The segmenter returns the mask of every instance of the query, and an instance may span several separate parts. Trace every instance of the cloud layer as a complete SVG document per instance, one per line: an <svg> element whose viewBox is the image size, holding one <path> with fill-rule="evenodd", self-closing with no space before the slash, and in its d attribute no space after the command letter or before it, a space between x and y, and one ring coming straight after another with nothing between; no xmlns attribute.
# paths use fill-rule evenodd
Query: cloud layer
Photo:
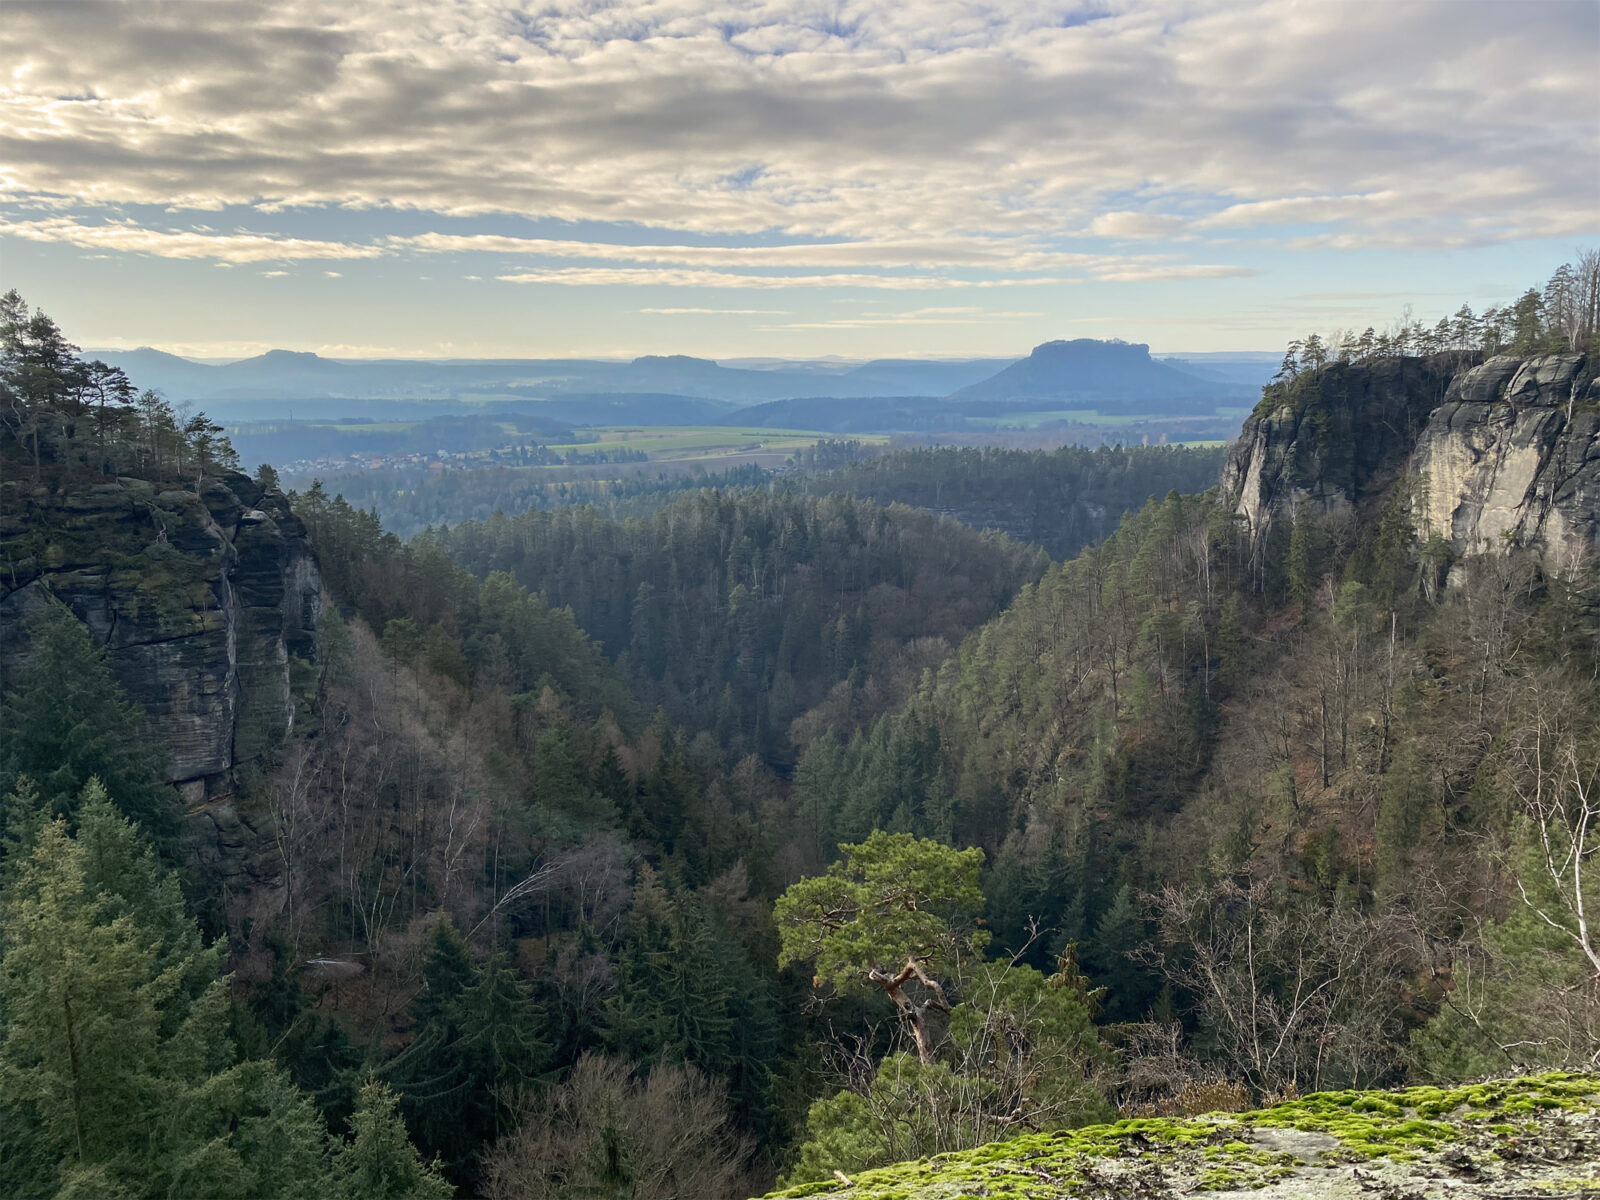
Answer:
<svg viewBox="0 0 1600 1200"><path fill-rule="evenodd" d="M444 214L504 213L717 234L764 232L878 245L883 253L822 251L804 266L894 264L926 249L926 262L993 260L1039 253L1038 239L1070 234L1125 240L1281 230L1341 245L1478 242L1591 231L1595 216L1598 8L1587 0L1547 3L1111 3L894 0L884 3L552 3L527 12L483 0L168 4L10 4L0 30L0 60L13 65L0 90L0 187L9 195L206 210L239 205L392 207ZM313 245L283 245L281 257L323 257Z"/></svg>
<svg viewBox="0 0 1600 1200"><path fill-rule="evenodd" d="M1235 319L1217 310L1159 313L1142 298L1248 288L1256 310L1294 319L1295 264L1328 251L1495 253L1495 248L1600 236L1600 6L1590 0L875 0L547 0L313 0L184 2L12 0L0 25L0 242L29 246L45 279L66 258L249 267L205 274L289 295L307 278L345 298L429 306L440 278L498 298L555 296L548 304L590 321L607 289L628 289L615 311L679 330L702 316L730 329L871 330L937 328L1110 321L1099 285L1154 323ZM839 295L906 306L847 318L825 309ZM392 336L376 328L342 331L346 339Z"/></svg>

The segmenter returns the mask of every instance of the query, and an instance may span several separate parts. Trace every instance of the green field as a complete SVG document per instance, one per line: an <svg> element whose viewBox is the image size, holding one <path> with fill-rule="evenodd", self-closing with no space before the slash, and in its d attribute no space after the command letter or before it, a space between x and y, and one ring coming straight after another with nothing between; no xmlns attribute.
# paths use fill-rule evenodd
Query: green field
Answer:
<svg viewBox="0 0 1600 1200"><path fill-rule="evenodd" d="M578 442L549 442L549 449L579 453L624 449L642 451L653 461L759 452L791 452L808 447L819 440L833 435L811 431L721 426L612 426L587 428L580 431L585 440ZM889 440L886 435L866 435L854 439L873 444L883 444Z"/></svg>
<svg viewBox="0 0 1600 1200"><path fill-rule="evenodd" d="M536 439L553 451L586 454L608 450L634 450L647 454L649 461L670 461L750 455L789 454L835 435L816 431L746 427L621 425L578 427L571 436L572 440ZM422 421L385 422L317 425L312 427L357 441L364 435L406 433L422 425ZM509 445L535 442L535 436L508 423L501 426ZM875 445L889 442L888 435L852 435L853 439ZM489 453L486 450L466 451L468 458Z"/></svg>
<svg viewBox="0 0 1600 1200"><path fill-rule="evenodd" d="M1103 416L1095 410L1048 410L1044 411L1005 413L993 418L997 426L1002 428L1033 429L1048 424L1063 422L1096 426L1118 426L1142 420L1159 419L1143 415L1111 415Z"/></svg>

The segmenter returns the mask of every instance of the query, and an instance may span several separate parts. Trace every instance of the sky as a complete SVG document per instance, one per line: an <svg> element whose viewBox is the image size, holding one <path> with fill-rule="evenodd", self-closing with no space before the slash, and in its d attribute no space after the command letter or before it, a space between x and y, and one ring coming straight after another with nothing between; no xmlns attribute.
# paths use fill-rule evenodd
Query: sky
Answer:
<svg viewBox="0 0 1600 1200"><path fill-rule="evenodd" d="M0 286L17 288L85 348L152 346L196 357L239 357L278 347L338 356L521 357L686 353L718 358L1014 355L1053 337L1118 337L1169 352L1273 349L1304 335L1505 301L1600 239L1600 4L1593 0L1149 0L888 0L503 4L466 0L286 0L282 3L6 2L0 22Z"/></svg>

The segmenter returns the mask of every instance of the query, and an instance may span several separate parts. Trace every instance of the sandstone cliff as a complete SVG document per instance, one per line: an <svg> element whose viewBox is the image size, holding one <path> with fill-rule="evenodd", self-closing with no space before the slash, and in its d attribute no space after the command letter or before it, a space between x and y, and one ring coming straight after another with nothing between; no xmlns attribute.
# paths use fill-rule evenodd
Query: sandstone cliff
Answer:
<svg viewBox="0 0 1600 1200"><path fill-rule="evenodd" d="M1561 570L1600 549L1600 380L1583 381L1579 355L1562 355L1524 361L1500 356L1455 377L1444 403L1432 413L1418 441L1411 468L1423 479L1417 505L1422 533L1443 535L1460 555L1491 552L1508 543L1540 546L1550 567Z"/></svg>
<svg viewBox="0 0 1600 1200"><path fill-rule="evenodd" d="M0 671L25 651L27 616L52 593L69 607L106 647L111 668L128 695L145 709L170 782L180 789L192 818L210 822L221 841L232 845L238 821L230 804L240 770L282 742L294 722L296 689L314 685L315 639L322 601L319 570L301 525L280 491L265 491L243 474L232 473L186 486L127 477L54 490L19 479L6 480L0 515Z"/></svg>
<svg viewBox="0 0 1600 1200"><path fill-rule="evenodd" d="M1537 547L1556 570L1600 549L1600 385L1579 354L1524 359L1458 354L1328 366L1270 390L1231 448L1222 478L1222 489L1257 540L1303 504L1320 513L1345 513L1382 494L1402 475L1415 478L1414 522L1420 535L1445 537L1456 556L1491 552L1512 544Z"/></svg>

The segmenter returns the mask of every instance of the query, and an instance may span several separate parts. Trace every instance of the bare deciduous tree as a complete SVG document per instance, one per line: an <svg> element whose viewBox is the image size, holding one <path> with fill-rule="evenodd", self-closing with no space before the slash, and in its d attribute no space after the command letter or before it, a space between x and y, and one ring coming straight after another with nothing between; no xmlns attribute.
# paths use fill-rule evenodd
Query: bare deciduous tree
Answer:
<svg viewBox="0 0 1600 1200"><path fill-rule="evenodd" d="M1219 1056L1230 1071L1264 1094L1316 1089L1335 1083L1356 1087L1372 1082L1392 1065L1398 994L1391 976L1397 953L1383 921L1342 906L1330 909L1273 895L1267 884L1227 882L1212 888L1168 887L1151 899L1162 942L1142 948L1139 958L1193 996Z"/></svg>
<svg viewBox="0 0 1600 1200"><path fill-rule="evenodd" d="M1584 708L1554 680L1538 679L1527 700L1529 719L1512 732L1506 777L1531 825L1537 878L1519 877L1516 883L1522 900L1545 925L1565 936L1588 963L1592 979L1600 980L1600 935L1594 926L1600 893L1589 862L1600 849L1600 739L1586 726Z"/></svg>
<svg viewBox="0 0 1600 1200"><path fill-rule="evenodd" d="M566 1081L545 1095L524 1097L520 1127L495 1145L484 1161L486 1193L492 1200L545 1200L573 1196L604 1196L627 1200L732 1200L754 1191L746 1170L753 1146L732 1125L724 1087L688 1065L660 1064L641 1080L624 1061L585 1054Z"/></svg>

